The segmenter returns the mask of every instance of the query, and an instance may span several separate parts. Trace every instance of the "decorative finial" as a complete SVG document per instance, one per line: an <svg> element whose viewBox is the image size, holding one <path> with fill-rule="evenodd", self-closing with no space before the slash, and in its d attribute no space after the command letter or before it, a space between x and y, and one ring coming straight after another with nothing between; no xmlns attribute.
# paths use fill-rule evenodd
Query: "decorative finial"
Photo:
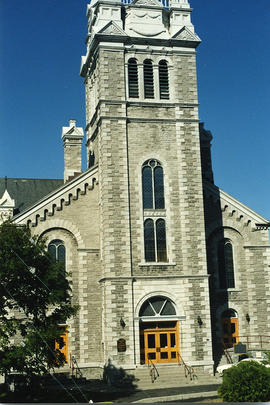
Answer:
<svg viewBox="0 0 270 405"><path fill-rule="evenodd" d="M72 127L72 126L76 127L76 120L74 119L70 119L69 122L69 126Z"/></svg>

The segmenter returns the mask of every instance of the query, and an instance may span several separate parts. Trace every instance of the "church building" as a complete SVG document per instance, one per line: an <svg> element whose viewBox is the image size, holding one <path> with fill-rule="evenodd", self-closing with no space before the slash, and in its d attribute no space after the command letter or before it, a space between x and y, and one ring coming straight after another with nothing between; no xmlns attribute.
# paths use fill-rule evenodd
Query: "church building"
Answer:
<svg viewBox="0 0 270 405"><path fill-rule="evenodd" d="M63 180L0 179L0 213L3 219L12 214L15 224L27 224L33 234L46 238L49 249L57 260L63 260L72 279L73 301L80 306L77 316L68 322L64 335L66 360L72 354L85 375L98 375L107 362L130 371L149 363L178 363L182 361L191 366L212 373L219 361L224 348L229 348L239 341L245 343L247 336L270 335L270 295L268 221L214 185L211 158L211 133L199 122L196 69L196 49L200 43L191 21L192 10L188 0L137 0L93 0L87 7L88 30L86 55L81 59L81 72L85 85L86 107L86 148L88 167L84 172L81 167L81 151L84 132L72 118L62 131L65 164ZM26 189L29 185L33 199L22 206Z"/></svg>

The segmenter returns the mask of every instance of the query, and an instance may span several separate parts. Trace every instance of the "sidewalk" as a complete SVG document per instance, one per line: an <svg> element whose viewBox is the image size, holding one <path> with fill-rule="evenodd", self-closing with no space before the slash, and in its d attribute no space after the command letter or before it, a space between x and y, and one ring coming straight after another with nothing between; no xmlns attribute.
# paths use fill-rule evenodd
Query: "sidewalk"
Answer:
<svg viewBox="0 0 270 405"><path fill-rule="evenodd" d="M128 395L124 395L111 402L118 403L143 403L162 402L166 402L184 400L191 399L210 398L217 397L217 390L220 384L213 384L209 385L199 385L180 387L170 388L156 389L136 391Z"/></svg>

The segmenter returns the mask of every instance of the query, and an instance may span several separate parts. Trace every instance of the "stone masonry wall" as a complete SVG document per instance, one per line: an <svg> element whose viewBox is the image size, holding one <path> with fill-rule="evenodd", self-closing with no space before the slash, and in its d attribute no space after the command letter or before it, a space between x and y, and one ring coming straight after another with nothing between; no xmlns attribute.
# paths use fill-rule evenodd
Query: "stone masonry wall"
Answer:
<svg viewBox="0 0 270 405"><path fill-rule="evenodd" d="M98 156L99 170L99 186L101 253L103 276L101 283L103 290L103 311L104 327L103 331L105 360L109 359L115 364L129 365L134 364L134 355L137 363L138 346L133 336L138 336L138 325L133 324L134 310L138 303L136 299L134 277L144 277L151 276L151 281L145 283L146 294L159 294L155 280L166 283L163 293L168 296L174 282L167 279L168 275L181 277L178 292L186 302L181 304L187 307L186 318L181 325L181 348L184 352L184 357L198 365L209 365L211 361L210 317L208 283L206 262L198 119L195 59L194 53L170 56L170 84L177 96L167 102L147 101L132 102L126 99L126 80L124 66L124 53L120 50L100 48L93 72L98 82L98 106L94 114L88 118L88 138L92 141ZM144 161L151 158L159 160L163 166L164 174L166 209L165 214L169 263L150 265L144 262L143 219L141 183L141 168ZM116 352L116 341L123 336L127 344L127 351L123 354ZM189 285L186 295L182 296L182 283ZM197 320L199 314L203 320L203 327L199 328ZM120 326L120 318L125 320L125 329Z"/></svg>
<svg viewBox="0 0 270 405"><path fill-rule="evenodd" d="M269 321L270 317L269 303L270 295L269 259L270 255L270 248L268 238L268 232L256 229L256 220L244 210L240 211L228 203L222 200L222 194L219 198L206 190L205 199L208 263L208 269L210 276L210 292L213 336L215 353L218 362L222 335L221 324L222 312L229 308L234 309L237 313L239 325L239 338L243 343L247 342L247 336L252 346L259 349L260 335L270 335ZM233 247L233 251L235 282L235 287L227 290L221 290L219 286L217 247L219 241L225 238L229 239ZM246 318L247 313L251 319L249 323ZM268 344L270 348L270 338Z"/></svg>
<svg viewBox="0 0 270 405"><path fill-rule="evenodd" d="M129 207L129 196L127 143L126 132L125 105L117 103L118 100L124 100L125 94L123 52L118 52L107 50L100 50L97 66L98 71L100 102L97 114L96 121L93 126L98 125L98 135L96 139L98 143L100 199L100 226L102 238L101 255L102 255L103 289L104 342L105 360L110 360L115 364L133 364L133 358L132 321L132 306L130 282L125 278L130 276L130 230ZM117 340L125 336L128 351L122 354L117 352ZM125 319L126 326L124 330L120 324L120 318Z"/></svg>
<svg viewBox="0 0 270 405"><path fill-rule="evenodd" d="M55 239L63 240L66 248L66 264L67 270L71 275L73 302L79 304L80 308L78 313L74 319L68 321L69 339L68 348L69 354L74 355L80 367L99 367L103 365L103 357L102 342L100 338L102 331L101 323L102 291L99 281L101 277L99 239L98 187L91 189L78 195L77 199L71 199L68 205L59 210L54 209L54 214L46 217L41 221L39 220L35 226L30 228L34 234L40 235L46 237L48 243ZM47 207L47 211L51 211L52 202ZM43 209L46 213L46 205Z"/></svg>

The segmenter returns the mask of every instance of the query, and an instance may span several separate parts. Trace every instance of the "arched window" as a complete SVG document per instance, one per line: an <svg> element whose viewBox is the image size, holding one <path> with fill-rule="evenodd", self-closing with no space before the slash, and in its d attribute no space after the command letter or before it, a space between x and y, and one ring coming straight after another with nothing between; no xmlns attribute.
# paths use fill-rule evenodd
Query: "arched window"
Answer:
<svg viewBox="0 0 270 405"><path fill-rule="evenodd" d="M144 98L149 98L153 99L154 97L154 84L153 69L153 65L151 60L150 59L146 59L143 63L143 67L144 85Z"/></svg>
<svg viewBox="0 0 270 405"><path fill-rule="evenodd" d="M144 302L139 312L139 316L142 317L154 317L169 316L176 315L176 311L174 305L170 299L160 296L156 296L150 298Z"/></svg>
<svg viewBox="0 0 270 405"><path fill-rule="evenodd" d="M227 239L219 241L218 248L218 263L219 277L220 289L235 288L234 268L233 249L231 241Z"/></svg>
<svg viewBox="0 0 270 405"><path fill-rule="evenodd" d="M144 218L144 244L145 262L167 262L166 230L166 224L165 219L157 217L153 211L149 213L145 210L164 210L165 207L164 192L164 186L163 169L160 163L155 159L149 159L142 165L142 186ZM167 214L164 211L158 215L163 217Z"/></svg>
<svg viewBox="0 0 270 405"><path fill-rule="evenodd" d="M163 60L162 59L159 63L159 83L160 99L169 99L169 82L168 69L168 65L167 61Z"/></svg>
<svg viewBox="0 0 270 405"><path fill-rule="evenodd" d="M53 241L49 243L48 250L54 262L61 262L65 264L66 256L66 252L64 244L64 242L60 240L53 240Z"/></svg>
<svg viewBox="0 0 270 405"><path fill-rule="evenodd" d="M222 319L233 318L238 318L237 312L233 309L228 309L224 311L223 310L221 317Z"/></svg>
<svg viewBox="0 0 270 405"><path fill-rule="evenodd" d="M138 71L137 62L135 58L130 58L128 61L128 85L129 97L133 98L137 98L139 97L138 80Z"/></svg>
<svg viewBox="0 0 270 405"><path fill-rule="evenodd" d="M152 159L147 161L143 164L142 175L143 202L143 209L165 209L164 192L163 170L161 164L156 160Z"/></svg>
<svg viewBox="0 0 270 405"><path fill-rule="evenodd" d="M166 227L165 220L160 218L155 221L149 218L144 221L144 239L145 261L148 262L167 262L166 234Z"/></svg>

